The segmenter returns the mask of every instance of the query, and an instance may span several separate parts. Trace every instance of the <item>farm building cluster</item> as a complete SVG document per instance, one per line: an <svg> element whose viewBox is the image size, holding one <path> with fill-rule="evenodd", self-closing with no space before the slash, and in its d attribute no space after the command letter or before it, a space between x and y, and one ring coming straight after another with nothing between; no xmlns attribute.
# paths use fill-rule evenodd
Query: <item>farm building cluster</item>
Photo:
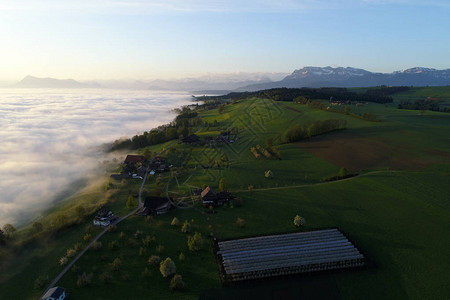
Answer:
<svg viewBox="0 0 450 300"><path fill-rule="evenodd" d="M109 177L118 180L130 178L139 179L143 179L147 171L147 167L143 164L147 161L144 156L140 155L127 155L123 163L121 173L117 174L113 174ZM148 168L151 174L160 173L169 171L171 166L168 165L166 159L160 156L155 156L149 161Z"/></svg>
<svg viewBox="0 0 450 300"><path fill-rule="evenodd" d="M112 221L116 220L117 218L112 211L105 208L101 208L97 213L98 214L94 217L93 224L95 226L108 226L110 225Z"/></svg>

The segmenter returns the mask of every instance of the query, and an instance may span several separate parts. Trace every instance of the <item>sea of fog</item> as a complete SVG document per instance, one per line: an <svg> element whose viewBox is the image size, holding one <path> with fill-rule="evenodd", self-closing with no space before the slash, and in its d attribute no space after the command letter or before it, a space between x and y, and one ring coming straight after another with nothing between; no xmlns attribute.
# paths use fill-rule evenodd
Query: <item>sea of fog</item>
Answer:
<svg viewBox="0 0 450 300"><path fill-rule="evenodd" d="M23 224L36 218L68 189L73 183L96 173L100 162L112 157L101 152L98 146L115 140L124 136L130 137L171 121L175 115L172 109L191 103L191 97L184 93L121 90L94 90L90 89L76 90L32 89L0 89L0 226L6 223Z"/></svg>

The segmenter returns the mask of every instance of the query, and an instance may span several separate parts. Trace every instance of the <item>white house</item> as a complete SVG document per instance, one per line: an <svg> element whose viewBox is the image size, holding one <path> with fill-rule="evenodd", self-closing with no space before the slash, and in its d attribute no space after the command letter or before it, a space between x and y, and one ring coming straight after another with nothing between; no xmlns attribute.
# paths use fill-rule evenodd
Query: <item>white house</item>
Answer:
<svg viewBox="0 0 450 300"><path fill-rule="evenodd" d="M110 224L110 219L106 217L95 217L93 221L93 224L96 226L109 226Z"/></svg>
<svg viewBox="0 0 450 300"><path fill-rule="evenodd" d="M42 300L61 300L66 299L66 295L65 288L59 287L53 287L48 290L41 299Z"/></svg>

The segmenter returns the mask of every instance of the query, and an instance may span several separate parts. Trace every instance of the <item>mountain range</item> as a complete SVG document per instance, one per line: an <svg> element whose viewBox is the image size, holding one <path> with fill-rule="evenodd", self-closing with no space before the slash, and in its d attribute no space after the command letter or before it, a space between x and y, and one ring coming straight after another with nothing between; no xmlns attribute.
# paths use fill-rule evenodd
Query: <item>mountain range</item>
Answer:
<svg viewBox="0 0 450 300"><path fill-rule="evenodd" d="M362 69L347 67L315 67L309 66L296 70L291 74L279 81L275 82L251 85L248 85L237 89L237 91L253 91L272 88L287 87L287 88L316 87L362 87L386 85L393 86L443 86L450 85L450 69L439 70L430 68L417 67L390 73L375 73Z"/></svg>
<svg viewBox="0 0 450 300"><path fill-rule="evenodd" d="M26 75L21 81L9 87L26 88L110 88L189 91L195 94L223 94L233 91L254 91L273 88L285 87L290 88L313 87L364 87L385 85L392 86L443 86L450 85L450 69L439 70L431 68L416 67L390 73L376 73L361 69L349 67L318 67L308 66L296 70L288 75L280 73L252 73L216 74L192 78L165 80L140 81L136 80L108 80L88 82L79 82L72 79L63 80L51 78L40 78Z"/></svg>
<svg viewBox="0 0 450 300"><path fill-rule="evenodd" d="M41 78L28 75L20 81L11 87L18 88L61 88L65 89L86 88L102 88L102 86L96 82L89 82L83 83L76 81L72 79L64 79L64 80L52 78Z"/></svg>

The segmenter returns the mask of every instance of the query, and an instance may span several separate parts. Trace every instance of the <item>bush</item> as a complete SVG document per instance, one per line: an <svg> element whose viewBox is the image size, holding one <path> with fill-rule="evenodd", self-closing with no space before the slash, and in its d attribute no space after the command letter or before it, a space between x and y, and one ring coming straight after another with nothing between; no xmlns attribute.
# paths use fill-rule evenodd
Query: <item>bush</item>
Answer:
<svg viewBox="0 0 450 300"><path fill-rule="evenodd" d="M83 274L79 276L78 275L77 286L79 287L83 287L91 284L92 281L93 273L87 274L84 271Z"/></svg>
<svg viewBox="0 0 450 300"><path fill-rule="evenodd" d="M113 270L118 271L120 268L122 264L122 262L120 258L116 258L111 264L111 268L112 266Z"/></svg>
<svg viewBox="0 0 450 300"><path fill-rule="evenodd" d="M74 249L67 249L66 254L67 257L70 258L76 255L76 250Z"/></svg>
<svg viewBox="0 0 450 300"><path fill-rule="evenodd" d="M194 232L196 233L192 236L188 236L188 241L187 241L189 249L192 251L198 251L202 248L203 244L203 239L201 234L197 232Z"/></svg>
<svg viewBox="0 0 450 300"><path fill-rule="evenodd" d="M165 277L165 278L171 275L176 273L176 268L175 264L171 258L169 257L160 263L160 271L163 277Z"/></svg>
<svg viewBox="0 0 450 300"><path fill-rule="evenodd" d="M180 222L179 221L175 216L171 222L171 225L174 226L178 226Z"/></svg>
<svg viewBox="0 0 450 300"><path fill-rule="evenodd" d="M91 249L96 250L97 250L101 249L102 245L102 243L98 241L94 241L92 245L91 244Z"/></svg>
<svg viewBox="0 0 450 300"><path fill-rule="evenodd" d="M74 244L73 249L77 252L82 249L82 247L81 243L77 242L79 243Z"/></svg>
<svg viewBox="0 0 450 300"><path fill-rule="evenodd" d="M119 240L120 239L123 239L125 237L125 233L124 232L120 232L118 235Z"/></svg>
<svg viewBox="0 0 450 300"><path fill-rule="evenodd" d="M80 268L78 266L74 264L72 268L71 267L71 271L74 273L77 273L78 272Z"/></svg>
<svg viewBox="0 0 450 300"><path fill-rule="evenodd" d="M99 278L103 283L107 284L111 283L113 278L111 274L109 272L105 272L100 275L99 274Z"/></svg>
<svg viewBox="0 0 450 300"><path fill-rule="evenodd" d="M182 277L181 275L175 274L173 278L172 278L170 282L169 287L172 290L184 290L186 286L187 285L183 282Z"/></svg>
<svg viewBox="0 0 450 300"><path fill-rule="evenodd" d="M186 220L183 224L181 228L181 232L185 233L189 233L191 231L191 227L190 223Z"/></svg>
<svg viewBox="0 0 450 300"><path fill-rule="evenodd" d="M186 260L185 259L185 255L181 252L179 256L179 260L182 261Z"/></svg>
<svg viewBox="0 0 450 300"><path fill-rule="evenodd" d="M237 217L236 224L237 226L241 228L245 227L245 223L246 224L244 219L238 218Z"/></svg>
<svg viewBox="0 0 450 300"><path fill-rule="evenodd" d="M156 248L156 252L158 253L162 253L164 251L165 247L162 245L158 245Z"/></svg>
<svg viewBox="0 0 450 300"><path fill-rule="evenodd" d="M115 250L119 249L119 244L117 240L113 240L115 241L112 241L108 244L110 245L108 245L111 250Z"/></svg>
<svg viewBox="0 0 450 300"><path fill-rule="evenodd" d="M300 227L304 225L306 223L304 218L303 218L298 215L297 214L294 218L294 222L293 220L295 226Z"/></svg>
<svg viewBox="0 0 450 300"><path fill-rule="evenodd" d="M34 288L37 289L42 289L45 285L49 278L48 276L40 276L37 278L36 279L34 283Z"/></svg>
<svg viewBox="0 0 450 300"><path fill-rule="evenodd" d="M146 237L142 239L142 241L143 245L147 247L150 246L151 243L153 239L149 236L146 236Z"/></svg>
<svg viewBox="0 0 450 300"><path fill-rule="evenodd" d="M109 231L107 232L112 232L116 230L117 228L117 226L113 224L112 224L110 225L109 225L107 230Z"/></svg>
<svg viewBox="0 0 450 300"><path fill-rule="evenodd" d="M86 233L83 238L86 242L91 240L92 236L91 238L91 234L87 233Z"/></svg>
<svg viewBox="0 0 450 300"><path fill-rule="evenodd" d="M148 259L148 262L150 265L157 266L159 265L161 260L159 256L153 255Z"/></svg>
<svg viewBox="0 0 450 300"><path fill-rule="evenodd" d="M62 267L63 266L67 264L68 263L68 259L65 255L64 257L60 258L59 263Z"/></svg>

